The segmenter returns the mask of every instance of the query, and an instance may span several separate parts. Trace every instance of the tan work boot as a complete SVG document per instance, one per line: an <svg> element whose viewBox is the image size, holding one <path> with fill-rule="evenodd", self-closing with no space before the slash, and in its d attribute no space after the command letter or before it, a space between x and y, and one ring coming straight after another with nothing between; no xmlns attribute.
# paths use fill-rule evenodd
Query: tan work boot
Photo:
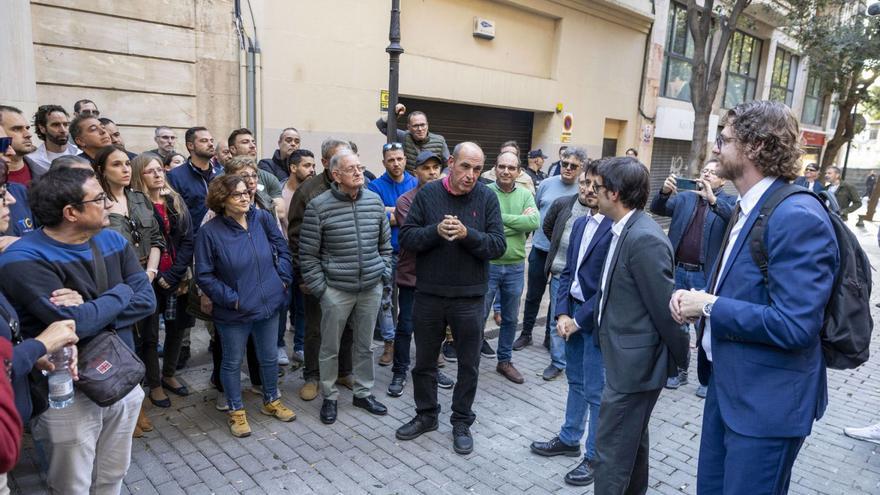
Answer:
<svg viewBox="0 0 880 495"><path fill-rule="evenodd" d="M250 436L251 430L247 420L246 413L244 409L234 411L230 411L228 422L232 435L239 438Z"/></svg>
<svg viewBox="0 0 880 495"><path fill-rule="evenodd" d="M284 405L279 398L267 404L264 404L261 409L261 413L265 415L272 416L282 421L287 422L295 420L296 416L295 412Z"/></svg>
<svg viewBox="0 0 880 495"><path fill-rule="evenodd" d="M335 383L340 386L344 387L350 390L353 390L354 381L352 375L348 375L346 376L338 378Z"/></svg>
<svg viewBox="0 0 880 495"><path fill-rule="evenodd" d="M515 383L520 384L524 383L524 378L517 369L513 366L511 362L507 361L508 362L501 362L497 364L496 371L502 375L509 380Z"/></svg>
<svg viewBox="0 0 880 495"><path fill-rule="evenodd" d="M143 432L149 432L153 430L153 426L150 420L146 414L143 405L140 410L139 415L137 421L137 427Z"/></svg>
<svg viewBox="0 0 880 495"><path fill-rule="evenodd" d="M385 340L384 345L383 355L379 358L378 363L381 366L388 366L393 363L394 347L394 341Z"/></svg>
<svg viewBox="0 0 880 495"><path fill-rule="evenodd" d="M318 393L318 382L314 380L307 380L300 390L299 394L302 400L309 401L313 400L317 397Z"/></svg>

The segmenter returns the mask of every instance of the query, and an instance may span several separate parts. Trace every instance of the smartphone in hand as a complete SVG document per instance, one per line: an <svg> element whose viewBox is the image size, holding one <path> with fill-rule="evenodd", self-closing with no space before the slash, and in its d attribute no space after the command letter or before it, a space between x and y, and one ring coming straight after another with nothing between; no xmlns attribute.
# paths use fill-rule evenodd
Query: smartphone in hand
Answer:
<svg viewBox="0 0 880 495"><path fill-rule="evenodd" d="M679 191L684 190L696 191L702 189L702 183L697 181L698 180L676 177L675 179L676 183L676 187Z"/></svg>

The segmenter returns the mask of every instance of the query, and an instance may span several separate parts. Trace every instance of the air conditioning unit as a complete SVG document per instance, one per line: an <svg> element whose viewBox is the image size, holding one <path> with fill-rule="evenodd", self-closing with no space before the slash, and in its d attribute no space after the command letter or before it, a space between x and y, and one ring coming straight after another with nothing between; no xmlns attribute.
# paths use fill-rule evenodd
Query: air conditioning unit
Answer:
<svg viewBox="0 0 880 495"><path fill-rule="evenodd" d="M495 38L495 23L494 21L478 17L474 17L474 25L473 36L476 37L490 40Z"/></svg>

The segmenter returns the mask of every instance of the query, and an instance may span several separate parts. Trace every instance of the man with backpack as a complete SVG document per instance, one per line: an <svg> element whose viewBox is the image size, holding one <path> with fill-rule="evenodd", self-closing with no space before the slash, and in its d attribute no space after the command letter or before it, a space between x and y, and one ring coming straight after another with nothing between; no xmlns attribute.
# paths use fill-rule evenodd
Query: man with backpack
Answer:
<svg viewBox="0 0 880 495"><path fill-rule="evenodd" d="M675 291L669 307L678 323L697 322L699 340L713 366L704 412L696 488L699 493L787 493L792 465L815 420L821 418L827 404L826 360L823 356L823 344L827 330L824 315L836 306L832 295L841 262L838 247L839 232L824 206L803 189L787 184L799 173L799 126L796 118L784 104L767 101L751 101L729 110L712 152L719 159L718 176L732 181L740 194L705 291ZM844 239L840 241L841 253L849 246Z"/></svg>

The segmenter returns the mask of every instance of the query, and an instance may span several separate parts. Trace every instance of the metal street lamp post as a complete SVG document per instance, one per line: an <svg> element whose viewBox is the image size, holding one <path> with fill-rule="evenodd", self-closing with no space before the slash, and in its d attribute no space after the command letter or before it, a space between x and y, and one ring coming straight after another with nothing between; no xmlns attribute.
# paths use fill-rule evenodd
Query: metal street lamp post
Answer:
<svg viewBox="0 0 880 495"><path fill-rule="evenodd" d="M392 4L390 24L389 39L390 43L386 50L390 57L389 70L389 96L386 133L388 144L397 141L397 117L395 109L398 102L399 70L399 64L400 56L404 51L400 43L400 0L392 0Z"/></svg>

